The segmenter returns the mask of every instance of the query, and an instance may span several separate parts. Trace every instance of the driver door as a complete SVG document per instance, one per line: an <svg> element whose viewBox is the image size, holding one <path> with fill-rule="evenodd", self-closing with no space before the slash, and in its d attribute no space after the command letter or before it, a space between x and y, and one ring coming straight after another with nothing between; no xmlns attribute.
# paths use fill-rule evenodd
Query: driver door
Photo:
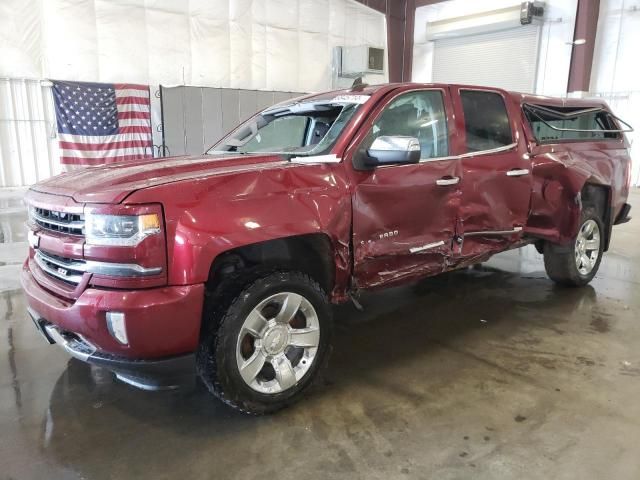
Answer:
<svg viewBox="0 0 640 480"><path fill-rule="evenodd" d="M354 278L357 288L368 288L387 285L442 271L451 253L460 196L461 168L459 159L450 157L450 148L453 124L451 102L448 90L434 88L407 91L395 95L373 114L375 119L357 149L352 162L355 170L355 191L353 197ZM381 136L400 136L417 138L420 143L421 155L420 163L382 166L367 169L359 167L358 156L366 155L372 141Z"/></svg>

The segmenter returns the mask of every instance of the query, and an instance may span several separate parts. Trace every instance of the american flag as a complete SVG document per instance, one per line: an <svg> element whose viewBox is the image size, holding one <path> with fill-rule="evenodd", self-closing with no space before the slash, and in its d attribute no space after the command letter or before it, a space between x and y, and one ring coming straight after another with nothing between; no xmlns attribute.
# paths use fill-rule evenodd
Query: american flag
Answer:
<svg viewBox="0 0 640 480"><path fill-rule="evenodd" d="M66 164L93 165L129 160L142 157L151 157L153 153L150 113L150 102L149 87L145 85L52 81L61 157L61 163Z"/></svg>

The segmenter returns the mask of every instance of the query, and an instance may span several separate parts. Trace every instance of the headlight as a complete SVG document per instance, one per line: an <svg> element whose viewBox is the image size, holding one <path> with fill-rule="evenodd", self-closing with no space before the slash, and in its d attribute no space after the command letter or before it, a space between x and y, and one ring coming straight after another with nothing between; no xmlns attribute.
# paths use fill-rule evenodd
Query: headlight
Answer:
<svg viewBox="0 0 640 480"><path fill-rule="evenodd" d="M85 216L85 236L87 244L94 245L119 246L134 246L141 242L146 237L160 232L160 219L157 213L138 215L111 215L87 213Z"/></svg>

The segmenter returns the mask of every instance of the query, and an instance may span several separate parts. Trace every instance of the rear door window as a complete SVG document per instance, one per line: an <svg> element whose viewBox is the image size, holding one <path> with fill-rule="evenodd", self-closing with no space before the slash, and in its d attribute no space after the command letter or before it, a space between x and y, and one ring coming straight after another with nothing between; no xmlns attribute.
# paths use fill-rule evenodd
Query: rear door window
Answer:
<svg viewBox="0 0 640 480"><path fill-rule="evenodd" d="M461 90L460 93L465 121L466 141L467 151L472 152L489 150L506 146L514 143L505 103L503 97L496 92L469 90Z"/></svg>

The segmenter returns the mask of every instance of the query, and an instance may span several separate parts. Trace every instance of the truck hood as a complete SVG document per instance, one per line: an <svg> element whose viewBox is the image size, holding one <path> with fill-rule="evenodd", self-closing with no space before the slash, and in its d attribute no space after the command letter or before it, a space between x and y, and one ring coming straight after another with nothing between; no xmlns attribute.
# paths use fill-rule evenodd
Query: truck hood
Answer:
<svg viewBox="0 0 640 480"><path fill-rule="evenodd" d="M96 167L85 168L56 176L32 186L31 190L44 193L70 197L78 203L119 203L136 190L173 182L210 176L236 173L250 170L272 168L289 163L279 155L263 155L257 154L245 155L221 154L215 155L172 157L157 159L144 159Z"/></svg>

